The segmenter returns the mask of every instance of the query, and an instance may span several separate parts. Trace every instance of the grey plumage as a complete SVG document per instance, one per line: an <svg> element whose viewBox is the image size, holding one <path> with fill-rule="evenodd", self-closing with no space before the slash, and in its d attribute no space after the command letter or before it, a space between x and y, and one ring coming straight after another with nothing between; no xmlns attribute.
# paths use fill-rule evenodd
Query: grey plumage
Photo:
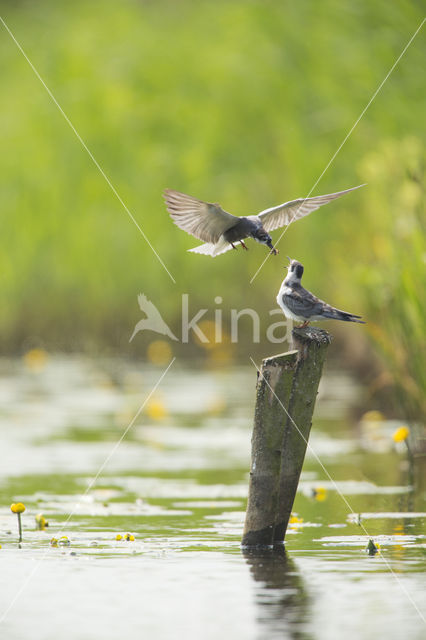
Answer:
<svg viewBox="0 0 426 640"><path fill-rule="evenodd" d="M215 257L235 247L233 243L240 242L243 248L247 249L243 241L246 237L251 237L270 248L272 253L278 253L272 243L272 239L269 232L289 224L307 215L321 206L349 192L359 188L359 186L330 194L308 198L299 198L265 210L256 215L239 217L226 212L218 203L209 203L170 189L165 189L164 196L168 211L173 221L177 226L205 243L188 251Z"/></svg>
<svg viewBox="0 0 426 640"><path fill-rule="evenodd" d="M289 259L290 263L288 269L288 273L282 284L277 297L277 302L287 317L297 321L302 321L304 326L313 321L319 321L325 319L333 319L360 323L364 323L360 316L343 311L333 307L318 298L301 285L301 280L304 269L303 265L299 261Z"/></svg>

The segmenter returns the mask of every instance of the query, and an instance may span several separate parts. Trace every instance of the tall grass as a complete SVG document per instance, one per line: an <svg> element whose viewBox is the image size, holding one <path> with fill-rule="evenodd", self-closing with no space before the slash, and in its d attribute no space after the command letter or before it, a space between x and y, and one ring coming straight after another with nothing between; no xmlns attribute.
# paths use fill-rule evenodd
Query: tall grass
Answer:
<svg viewBox="0 0 426 640"><path fill-rule="evenodd" d="M0 269L2 281L0 304L1 348L13 352L38 340L50 348L109 348L130 353L127 340L139 315L135 297L140 290L157 303L175 330L180 323L180 293L189 291L193 308L213 305L214 296L222 295L225 307L272 309L285 264L281 257L268 260L252 284L248 284L266 254L259 244L246 254L232 252L214 261L184 252L197 243L170 223L160 194L168 186L217 202L235 214L250 213L308 193L423 17L411 1L340 4L334 1L296 3L232 0L211 3L190 1L58 3L52 1L6 5L3 16L178 283L174 285L4 30L0 42L3 92L0 107L2 196ZM424 249L419 210L420 125L423 116L420 42L414 42L313 192L325 193L368 180L368 187L328 206L290 228L280 244L281 254L298 258L306 265L306 285L334 304L365 315L373 343L386 359L391 375L410 398L425 392L418 348L425 328L419 311ZM362 327L345 330L346 339L362 340Z"/></svg>

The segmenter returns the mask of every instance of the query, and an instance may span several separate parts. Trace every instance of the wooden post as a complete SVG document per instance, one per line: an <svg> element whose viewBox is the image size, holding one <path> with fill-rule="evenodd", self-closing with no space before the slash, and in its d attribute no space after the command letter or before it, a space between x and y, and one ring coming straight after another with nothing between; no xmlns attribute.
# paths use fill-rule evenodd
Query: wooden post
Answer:
<svg viewBox="0 0 426 640"><path fill-rule="evenodd" d="M268 545L273 544L277 505L279 492L281 459L282 435L287 418L281 406L280 401L286 406L289 401L292 387L293 378L297 364L297 351L292 351L285 354L265 359L262 365L261 375L258 374L254 426L252 438L252 459L250 475L249 495L243 541L243 545Z"/></svg>
<svg viewBox="0 0 426 640"><path fill-rule="evenodd" d="M307 327L294 329L292 333L295 350L264 360L258 377L252 447L252 458L248 501L242 546L260 546L276 544L283 541L294 501L308 441L317 392L327 348L332 337L323 330Z"/></svg>

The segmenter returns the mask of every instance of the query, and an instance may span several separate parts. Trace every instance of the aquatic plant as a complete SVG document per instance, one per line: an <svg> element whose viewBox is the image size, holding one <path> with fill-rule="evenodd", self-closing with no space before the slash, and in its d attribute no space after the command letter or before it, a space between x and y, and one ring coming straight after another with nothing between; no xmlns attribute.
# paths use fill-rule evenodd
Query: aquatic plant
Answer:
<svg viewBox="0 0 426 640"><path fill-rule="evenodd" d="M40 513L35 516L36 528L39 530L44 530L48 527L49 523L48 522L42 513Z"/></svg>
<svg viewBox="0 0 426 640"><path fill-rule="evenodd" d="M10 507L12 513L16 513L18 518L18 526L19 538L19 542L22 542L22 528L21 515L24 511L25 513L26 508L24 504L20 502L16 503L12 503Z"/></svg>

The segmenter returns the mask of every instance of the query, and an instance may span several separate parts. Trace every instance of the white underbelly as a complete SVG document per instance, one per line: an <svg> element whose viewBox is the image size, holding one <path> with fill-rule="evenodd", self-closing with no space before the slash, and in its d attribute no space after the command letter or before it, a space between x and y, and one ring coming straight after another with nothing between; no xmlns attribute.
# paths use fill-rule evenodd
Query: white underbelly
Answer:
<svg viewBox="0 0 426 640"><path fill-rule="evenodd" d="M306 320L306 318L299 316L295 314L284 304L283 300L283 296L291 292L291 290L287 287L281 287L281 288L276 299L278 304L287 318L297 321L301 321L302 322Z"/></svg>

